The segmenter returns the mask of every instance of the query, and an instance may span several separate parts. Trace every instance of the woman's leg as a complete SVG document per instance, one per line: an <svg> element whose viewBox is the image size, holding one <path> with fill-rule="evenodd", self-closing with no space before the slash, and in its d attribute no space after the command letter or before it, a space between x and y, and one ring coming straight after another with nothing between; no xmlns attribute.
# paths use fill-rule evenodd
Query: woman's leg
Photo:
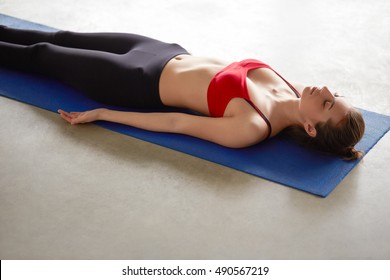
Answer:
<svg viewBox="0 0 390 280"><path fill-rule="evenodd" d="M4 66L19 71L23 71L41 75L55 79L76 89L82 92L90 98L106 104L134 108L146 108L151 105L141 99L136 95L143 93L137 92L143 88L133 88L140 83L137 81L142 79L141 74L136 68L128 68L124 60L124 56L106 52L62 47L48 43L40 43L29 46L25 46L2 42L0 40L0 66Z"/></svg>
<svg viewBox="0 0 390 280"><path fill-rule="evenodd" d="M125 33L80 33L67 31L47 32L32 30L16 29L3 26L0 26L0 41L21 45L32 45L37 43L46 42L65 47L83 49L96 50L120 54L126 53L141 43L152 43L158 41L151 38L135 34Z"/></svg>
<svg viewBox="0 0 390 280"><path fill-rule="evenodd" d="M41 42L51 42L54 32L48 32L32 30L16 29L1 25L0 26L0 41L16 44L21 45L30 45L35 44Z"/></svg>
<svg viewBox="0 0 390 280"><path fill-rule="evenodd" d="M106 33L92 33L86 34L67 32L52 33L28 31L19 31L7 28L0 28L0 66L5 66L17 70L31 72L54 78L83 92L91 98L104 103L125 107L150 109L164 107L159 96L159 78L165 64L174 56L188 52L177 44L168 44L142 36L130 34ZM47 42L42 42L29 45L22 45L44 39L47 41L60 42L62 46ZM4 42L5 40L14 42Z"/></svg>
<svg viewBox="0 0 390 280"><path fill-rule="evenodd" d="M15 70L30 72L31 70L29 64L30 56L30 52L26 48L26 46L22 45L13 44L6 42L0 41L0 67L4 67L9 68Z"/></svg>

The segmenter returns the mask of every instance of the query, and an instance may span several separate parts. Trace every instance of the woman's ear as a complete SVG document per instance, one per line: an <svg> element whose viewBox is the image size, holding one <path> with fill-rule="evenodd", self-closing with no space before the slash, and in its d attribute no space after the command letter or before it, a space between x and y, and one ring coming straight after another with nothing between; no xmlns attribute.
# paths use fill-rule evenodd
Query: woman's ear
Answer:
<svg viewBox="0 0 390 280"><path fill-rule="evenodd" d="M304 128L307 134L311 137L316 137L317 132L314 124L310 122L305 122L304 124Z"/></svg>

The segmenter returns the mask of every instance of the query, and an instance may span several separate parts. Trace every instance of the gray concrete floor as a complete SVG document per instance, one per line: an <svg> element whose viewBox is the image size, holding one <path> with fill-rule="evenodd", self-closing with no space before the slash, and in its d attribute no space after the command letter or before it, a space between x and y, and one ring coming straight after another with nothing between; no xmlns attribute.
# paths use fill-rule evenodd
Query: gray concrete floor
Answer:
<svg viewBox="0 0 390 280"><path fill-rule="evenodd" d="M388 182L390 151L390 136L386 135L326 200L190 156L89 125L72 127L64 123L56 114L0 97L0 259L390 259L390 189ZM390 53L390 1L303 0L297 1L222 0L218 1L86 0L0 0L0 12L9 15L63 29L78 31L120 31L138 33L181 44L197 55L215 56L231 60L258 58L268 62L287 78L311 84L328 85L344 95L359 107L390 115Z"/></svg>

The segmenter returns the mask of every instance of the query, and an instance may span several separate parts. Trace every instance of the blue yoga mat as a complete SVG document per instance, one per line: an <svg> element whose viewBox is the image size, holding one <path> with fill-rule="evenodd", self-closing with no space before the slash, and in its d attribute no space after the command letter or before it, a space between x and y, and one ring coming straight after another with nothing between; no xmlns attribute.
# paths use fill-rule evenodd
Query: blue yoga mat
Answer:
<svg viewBox="0 0 390 280"><path fill-rule="evenodd" d="M199 139L183 135L151 132L123 125L106 122L95 122L101 127L134 137L220 164L288 186L320 196L326 197L360 161L346 161L334 156L326 155L305 149L282 137L275 137L252 147L241 149L231 149ZM126 109L110 107L88 99L78 92L68 87L48 79L11 71L0 68L0 95L55 112L60 108L69 111L81 111L101 107L107 107L113 109L126 110ZM357 147L367 153L386 133L390 128L390 117L368 111L362 110L366 123L366 134ZM52 28L0 14L0 24L18 28L29 28L39 30L52 31Z"/></svg>

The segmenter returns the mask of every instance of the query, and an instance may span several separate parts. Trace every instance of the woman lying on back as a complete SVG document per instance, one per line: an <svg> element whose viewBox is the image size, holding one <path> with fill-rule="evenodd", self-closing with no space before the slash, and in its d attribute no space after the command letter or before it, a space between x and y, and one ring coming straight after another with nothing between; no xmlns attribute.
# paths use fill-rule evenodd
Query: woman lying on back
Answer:
<svg viewBox="0 0 390 280"><path fill-rule="evenodd" d="M336 154L346 159L355 159L361 157L362 153L354 148L363 136L365 126L361 113L343 98L333 93L326 87L304 86L296 84L292 85L268 65L258 60L251 59L230 63L211 58L198 57L191 55L183 48L176 44L169 44L139 35L118 33L78 33L61 31L53 33L16 29L0 26L0 65L22 71L26 71L54 78L83 92L89 97L109 105L155 110L168 107L177 107L189 109L202 115L167 112L142 113L117 111L101 108L84 112L67 112L59 110L61 117L72 124L86 123L101 120L120 123L152 131L178 133L189 135L214 142L227 147L240 148L256 144L283 131L287 132L301 143L324 152Z"/></svg>

